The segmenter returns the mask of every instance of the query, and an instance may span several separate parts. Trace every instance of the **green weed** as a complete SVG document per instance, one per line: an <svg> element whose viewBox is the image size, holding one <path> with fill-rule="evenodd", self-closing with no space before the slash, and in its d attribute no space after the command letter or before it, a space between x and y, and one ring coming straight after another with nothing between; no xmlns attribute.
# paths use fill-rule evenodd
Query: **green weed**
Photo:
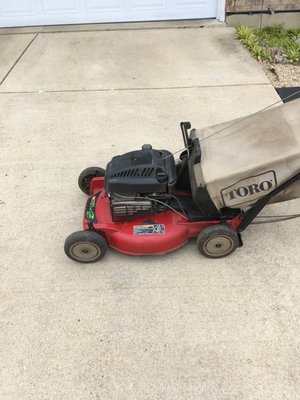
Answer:
<svg viewBox="0 0 300 400"><path fill-rule="evenodd" d="M300 62L300 29L286 30L283 25L276 24L259 29L255 29L251 27L240 25L236 27L236 36L248 49L253 56L258 60L267 60L272 63L274 62L295 63Z"/></svg>

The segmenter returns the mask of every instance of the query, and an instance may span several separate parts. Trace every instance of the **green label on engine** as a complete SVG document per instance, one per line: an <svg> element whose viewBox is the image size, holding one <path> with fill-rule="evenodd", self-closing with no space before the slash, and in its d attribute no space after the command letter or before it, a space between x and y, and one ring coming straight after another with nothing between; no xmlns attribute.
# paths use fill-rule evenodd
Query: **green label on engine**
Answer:
<svg viewBox="0 0 300 400"><path fill-rule="evenodd" d="M88 199L85 212L85 218L89 221L93 223L97 223L98 222L96 216L96 206L97 200L101 192L99 192L97 193Z"/></svg>

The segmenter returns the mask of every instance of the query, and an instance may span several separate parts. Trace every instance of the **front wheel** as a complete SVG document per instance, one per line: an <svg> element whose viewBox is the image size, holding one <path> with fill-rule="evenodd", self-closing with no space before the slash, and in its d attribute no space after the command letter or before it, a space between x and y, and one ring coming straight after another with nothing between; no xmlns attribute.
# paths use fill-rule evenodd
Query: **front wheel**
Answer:
<svg viewBox="0 0 300 400"><path fill-rule="evenodd" d="M88 195L90 194L90 187L92 179L96 177L101 177L105 176L105 169L98 167L91 167L84 169L79 176L78 181L79 188L83 191L82 192Z"/></svg>
<svg viewBox="0 0 300 400"><path fill-rule="evenodd" d="M239 239L237 233L233 229L226 225L213 225L201 231L197 238L197 246L200 253L204 256L210 258L221 258L229 255L233 253L239 246Z"/></svg>
<svg viewBox="0 0 300 400"><path fill-rule="evenodd" d="M93 231L80 231L70 234L65 241L64 250L67 256L73 260L82 263L91 263L96 262L103 258L107 250L107 244L104 238L99 234Z"/></svg>

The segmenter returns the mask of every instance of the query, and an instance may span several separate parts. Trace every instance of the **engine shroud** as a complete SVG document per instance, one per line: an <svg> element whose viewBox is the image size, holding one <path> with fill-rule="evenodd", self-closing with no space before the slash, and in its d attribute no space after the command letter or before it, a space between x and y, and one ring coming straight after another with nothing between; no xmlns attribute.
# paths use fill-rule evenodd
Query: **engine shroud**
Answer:
<svg viewBox="0 0 300 400"><path fill-rule="evenodd" d="M142 150L133 151L125 154L114 157L108 164L106 168L105 181L105 191L110 196L111 213L114 221L126 221L138 218L143 215L148 215L156 213L165 209L165 202L170 197L169 195L175 187L176 181L176 168L173 155L169 151L163 150L153 150L150 145L144 145Z"/></svg>
<svg viewBox="0 0 300 400"><path fill-rule="evenodd" d="M144 194L148 195L155 193L170 193L175 186L176 182L176 169L173 155L169 151L163 150L154 150L150 148L149 149L133 151L122 155L116 156L109 162L106 168L105 181L105 187L106 193L130 196Z"/></svg>

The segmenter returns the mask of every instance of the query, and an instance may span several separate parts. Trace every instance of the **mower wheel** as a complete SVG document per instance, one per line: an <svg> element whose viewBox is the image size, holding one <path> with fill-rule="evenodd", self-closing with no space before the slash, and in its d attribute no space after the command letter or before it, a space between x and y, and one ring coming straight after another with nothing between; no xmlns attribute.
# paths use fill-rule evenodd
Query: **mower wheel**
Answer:
<svg viewBox="0 0 300 400"><path fill-rule="evenodd" d="M79 176L78 181L79 188L83 191L82 192L88 195L90 194L90 187L92 179L96 177L101 177L105 176L105 169L98 167L91 167L84 169Z"/></svg>
<svg viewBox="0 0 300 400"><path fill-rule="evenodd" d="M104 238L99 234L93 231L80 231L70 234L65 241L64 250L67 256L73 260L82 263L92 263L97 261L103 258L107 250L107 244Z"/></svg>
<svg viewBox="0 0 300 400"><path fill-rule="evenodd" d="M197 240L197 246L200 253L204 256L210 258L221 258L229 255L234 252L239 245L239 239L237 233L233 229L226 225L217 224L219 225L213 225L205 229L198 235Z"/></svg>

